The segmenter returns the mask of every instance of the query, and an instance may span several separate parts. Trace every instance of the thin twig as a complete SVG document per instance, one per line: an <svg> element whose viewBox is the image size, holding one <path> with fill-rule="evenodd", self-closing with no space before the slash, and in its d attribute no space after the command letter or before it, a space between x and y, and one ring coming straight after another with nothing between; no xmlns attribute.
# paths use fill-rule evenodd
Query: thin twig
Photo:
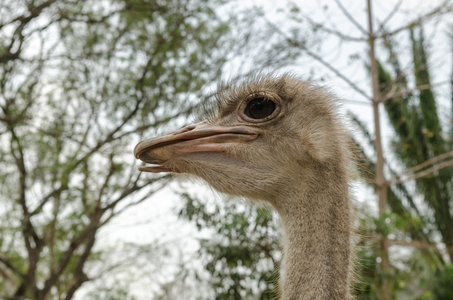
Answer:
<svg viewBox="0 0 453 300"><path fill-rule="evenodd" d="M294 46L304 50L307 54L319 62L327 68L337 76L347 83L356 91L367 99L372 99L365 91L361 89L347 77L334 67L323 59L318 55L308 49L306 46L299 42L286 35L281 29L271 22L266 18L264 19L272 29L285 38L288 42Z"/></svg>
<svg viewBox="0 0 453 300"><path fill-rule="evenodd" d="M437 244L418 240L412 240L408 241L404 240L391 239L387 238L387 241L393 246L406 246L424 250L433 250L438 253L440 253L440 250ZM376 240L378 241L382 238L381 234L377 234L369 238L372 240ZM453 247L445 245L445 249L453 249Z"/></svg>
<svg viewBox="0 0 453 300"><path fill-rule="evenodd" d="M445 168L453 166L453 160L448 160L435 165L427 169L414 174L405 178L401 178L397 177L390 181L390 184L396 184L403 183L409 181L418 179L431 175L437 171L438 171Z"/></svg>
<svg viewBox="0 0 453 300"><path fill-rule="evenodd" d="M410 168L403 172L403 173L399 175L402 176L409 173L414 173L425 168L426 167L450 157L453 157L453 151L452 151L434 157L428 160L427 160L420 164Z"/></svg>
<svg viewBox="0 0 453 300"><path fill-rule="evenodd" d="M379 31L383 31L386 23L394 16L399 9L403 1L402 0L398 0L400 1L397 3L389 14L380 25L380 27Z"/></svg>
<svg viewBox="0 0 453 300"><path fill-rule="evenodd" d="M421 91L430 89L436 86L439 86L452 83L451 82L451 80L448 80L439 82L435 83L432 83L420 85L412 89L407 89L402 91L396 92L394 92L393 86L391 91L379 100L379 102L385 102L391 99L401 97L412 93L416 91Z"/></svg>
<svg viewBox="0 0 453 300"><path fill-rule="evenodd" d="M335 1L337 5L343 13L348 19L351 23L352 23L363 33L368 35L368 31L359 24L349 13L339 0L335 0Z"/></svg>
<svg viewBox="0 0 453 300"><path fill-rule="evenodd" d="M338 37L343 40L347 41L360 42L364 42L368 41L368 38L363 38L350 36L343 33L337 30L331 28L327 28L326 26L321 23L316 22L309 16L305 14L304 13L304 18L313 26L322 30L330 34L332 34Z"/></svg>
<svg viewBox="0 0 453 300"><path fill-rule="evenodd" d="M451 5L446 5L451 1L447 0L440 4L439 6L432 10L428 13L424 15L419 17L411 22L392 31L376 35L377 38L387 38L400 32L411 28L412 27L417 25L434 17L439 16L439 14L445 14L453 11L453 6Z"/></svg>
<svg viewBox="0 0 453 300"><path fill-rule="evenodd" d="M19 269L14 266L6 259L1 256L0 257L0 263L4 264L6 267L19 277L24 281L26 281L27 278L26 277Z"/></svg>

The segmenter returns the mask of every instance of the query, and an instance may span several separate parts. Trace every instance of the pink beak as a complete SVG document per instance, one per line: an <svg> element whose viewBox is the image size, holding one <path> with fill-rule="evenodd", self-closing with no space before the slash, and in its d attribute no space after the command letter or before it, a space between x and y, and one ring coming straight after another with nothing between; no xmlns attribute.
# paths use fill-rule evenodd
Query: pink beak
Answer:
<svg viewBox="0 0 453 300"><path fill-rule="evenodd" d="M140 167L139 171L151 172L155 173L162 172L177 172L179 171L164 165L170 159L193 153L206 152L224 152L235 143L253 140L258 137L258 132L256 129L244 126L220 126L212 125L203 122L187 126L177 131L161 136L147 139L137 144L134 150L135 157L147 163L155 164L155 166Z"/></svg>

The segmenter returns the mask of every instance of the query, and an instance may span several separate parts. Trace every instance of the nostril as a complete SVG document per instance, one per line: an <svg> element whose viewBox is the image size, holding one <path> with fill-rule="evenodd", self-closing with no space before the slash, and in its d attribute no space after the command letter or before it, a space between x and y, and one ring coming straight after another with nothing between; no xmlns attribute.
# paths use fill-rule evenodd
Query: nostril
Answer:
<svg viewBox="0 0 453 300"><path fill-rule="evenodd" d="M176 135L186 132L193 130L195 127L195 125L190 125L186 126L177 131L173 132L172 135Z"/></svg>
<svg viewBox="0 0 453 300"><path fill-rule="evenodd" d="M199 122L199 123L187 125L182 128L179 130L172 133L172 135L175 135L183 133L190 131L191 131L197 127L198 126L204 123L205 122Z"/></svg>

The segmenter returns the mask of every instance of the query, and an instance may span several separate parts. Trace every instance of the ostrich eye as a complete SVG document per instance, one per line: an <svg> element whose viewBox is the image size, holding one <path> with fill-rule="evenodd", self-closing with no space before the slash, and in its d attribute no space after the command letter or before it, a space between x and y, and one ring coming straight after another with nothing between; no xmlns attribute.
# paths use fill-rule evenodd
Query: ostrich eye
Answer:
<svg viewBox="0 0 453 300"><path fill-rule="evenodd" d="M247 104L247 105L244 112L245 115L253 119L263 119L267 117L273 113L275 111L276 107L276 103L264 97L258 97L253 99Z"/></svg>

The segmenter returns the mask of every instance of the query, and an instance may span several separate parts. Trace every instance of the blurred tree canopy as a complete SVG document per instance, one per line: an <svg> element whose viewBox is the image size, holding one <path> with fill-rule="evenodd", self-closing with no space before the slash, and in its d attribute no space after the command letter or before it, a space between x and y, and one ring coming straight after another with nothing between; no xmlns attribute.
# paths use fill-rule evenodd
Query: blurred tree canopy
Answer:
<svg viewBox="0 0 453 300"><path fill-rule="evenodd" d="M163 187L170 179L168 175L141 175L132 156L132 147L141 139L183 124L198 102L209 94L208 90L220 77L226 62L234 60L246 69L278 68L305 56L323 66L344 81L361 96L368 97L367 93L320 54L321 42L329 34L335 35L340 42L369 43L370 37L365 29L360 37L342 33L314 20L293 2L289 2L287 20L295 21L296 27L274 25L261 9L228 15L228 8L219 9L227 0L86 0L8 0L0 2L0 270L0 299L71 299L85 282L106 278L111 267L103 250L95 247L101 229L129 207L139 204ZM386 37L384 45L390 59L379 63L379 87L387 116L396 137L391 141L393 162L386 161L385 172L393 177L388 184L388 211L378 217L366 208L359 208L359 279L355 286L358 299L379 299L379 286L384 280L389 281L394 299L450 299L453 255L452 178L451 158L453 126L442 122L446 114L451 122L453 113L440 111L429 68L428 52L419 23L451 11L451 1L447 0L408 26L386 31L386 23L393 17L393 12L384 20L374 38ZM204 296L219 299L237 299L249 294L258 299L273 299L278 291L277 278L280 258L278 221L275 214L264 208L238 206L233 203L212 205L187 193L182 193L183 207L178 214L202 230L209 229L216 233L214 239L201 239L199 257L210 278L206 281L212 290ZM362 153L367 172L362 175L367 179L374 175L376 168L375 153L370 150L375 138L358 117L351 117L363 134ZM413 55L408 69L402 67L391 36L397 33L408 33ZM379 241L384 241L393 247L405 247L405 255L393 256L391 270L383 270ZM132 299L125 281L109 290L99 291L91 299ZM132 259L142 252L148 257L162 255L158 250L145 245L141 249L124 247ZM336 1L339 10L348 15L347 9ZM195 279L204 280L197 273Z"/></svg>
<svg viewBox="0 0 453 300"><path fill-rule="evenodd" d="M98 231L114 217L129 207L139 203L161 188L168 180L168 176L141 176L132 155L132 148L145 131L149 134L172 119L185 118L194 106L194 100L203 96L202 86L215 81L225 60L225 38L229 29L225 22L219 19L213 8L219 5L220 1L179 1L117 0L89 1L26 0L20 1L2 1L0 5L0 177L0 299L70 299L85 281L103 276L103 271L89 268L90 264L99 259L100 253L93 251Z"/></svg>

